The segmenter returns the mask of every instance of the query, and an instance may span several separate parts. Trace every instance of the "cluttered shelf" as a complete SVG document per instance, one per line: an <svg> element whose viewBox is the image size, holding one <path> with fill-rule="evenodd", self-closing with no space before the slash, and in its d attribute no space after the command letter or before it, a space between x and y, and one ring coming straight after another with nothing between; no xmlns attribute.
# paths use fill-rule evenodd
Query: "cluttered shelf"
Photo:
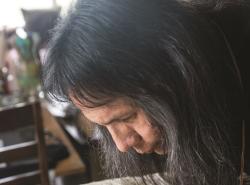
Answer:
<svg viewBox="0 0 250 185"><path fill-rule="evenodd" d="M20 102L16 104L12 104L0 107L1 112L8 110L12 110L27 106L35 102L39 102L41 105L41 114L44 131L44 135L46 143L47 152L48 156L47 155L49 169L54 171L54 177L63 177L72 175L77 174L84 174L87 169L85 163L81 159L79 155L69 139L65 133L62 127L55 117L48 111L46 102L42 100L38 100L34 98L32 100L30 97L29 101L24 102ZM0 136L2 146L7 146L10 144L7 136L7 142L3 139L5 135L1 133L1 138ZM52 141L55 137L58 144L59 142L59 146L63 146L64 150L59 150L63 147L54 147L54 150L51 146L56 143ZM1 120L1 129L6 130L2 127L11 127L11 125L7 125L2 122L5 120ZM12 139L16 137L13 132L9 134ZM12 128L12 130L19 130L16 128ZM47 137L49 132L50 138ZM25 132L22 129L21 132ZM31 131L27 130L27 133ZM66 151L66 157L65 154L65 149ZM52 166L50 163L53 162ZM53 135L52 140L51 139Z"/></svg>

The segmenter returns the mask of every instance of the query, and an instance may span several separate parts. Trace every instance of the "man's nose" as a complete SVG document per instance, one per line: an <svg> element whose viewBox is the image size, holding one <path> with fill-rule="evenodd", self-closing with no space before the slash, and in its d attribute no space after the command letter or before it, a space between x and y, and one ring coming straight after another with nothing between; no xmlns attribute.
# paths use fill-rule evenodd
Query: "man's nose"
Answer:
<svg viewBox="0 0 250 185"><path fill-rule="evenodd" d="M139 142L140 138L139 138L140 136L134 132L133 131L132 129L125 127L108 126L107 128L111 135L119 151L124 152L128 151L129 148L135 146Z"/></svg>

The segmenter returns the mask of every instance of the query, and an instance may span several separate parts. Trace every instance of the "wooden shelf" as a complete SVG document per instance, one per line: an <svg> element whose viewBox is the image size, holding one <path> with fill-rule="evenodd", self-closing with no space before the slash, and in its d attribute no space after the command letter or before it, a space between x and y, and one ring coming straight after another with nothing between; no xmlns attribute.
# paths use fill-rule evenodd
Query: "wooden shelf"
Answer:
<svg viewBox="0 0 250 185"><path fill-rule="evenodd" d="M86 166L82 161L79 156L72 144L57 121L56 120L45 107L43 107L42 112L43 118L44 128L52 133L53 135L61 140L67 148L70 154L69 157L59 162L55 169L55 175L58 176L65 176L75 174L84 173L86 170Z"/></svg>

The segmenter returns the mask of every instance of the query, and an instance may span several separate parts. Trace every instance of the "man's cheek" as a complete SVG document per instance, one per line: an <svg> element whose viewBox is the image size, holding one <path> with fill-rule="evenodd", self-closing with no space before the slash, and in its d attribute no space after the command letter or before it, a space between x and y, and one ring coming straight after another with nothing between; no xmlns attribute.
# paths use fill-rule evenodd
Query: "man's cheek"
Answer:
<svg viewBox="0 0 250 185"><path fill-rule="evenodd" d="M147 127L143 127L145 128L138 131L140 135L141 135L145 142L151 142L158 139L160 137L160 133L158 128Z"/></svg>

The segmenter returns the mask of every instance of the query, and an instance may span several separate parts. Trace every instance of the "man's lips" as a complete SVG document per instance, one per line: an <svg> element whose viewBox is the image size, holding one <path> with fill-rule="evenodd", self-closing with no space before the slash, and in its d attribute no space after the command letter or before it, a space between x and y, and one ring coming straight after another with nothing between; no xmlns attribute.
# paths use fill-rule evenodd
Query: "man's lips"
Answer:
<svg viewBox="0 0 250 185"><path fill-rule="evenodd" d="M162 155L166 154L166 149L165 151L162 147L162 144L159 142L157 142L157 143L153 145L153 148L152 146L143 148L144 147L135 147L134 145L133 149L138 153L143 154L149 154L154 152L160 155Z"/></svg>
<svg viewBox="0 0 250 185"><path fill-rule="evenodd" d="M150 147L146 148L145 146L145 148L139 147L133 147L136 152L142 154L149 154L154 152L154 147Z"/></svg>
<svg viewBox="0 0 250 185"><path fill-rule="evenodd" d="M151 150L145 150L137 149L133 148L135 149L137 153L144 154L149 154L153 152L153 150L149 149Z"/></svg>

